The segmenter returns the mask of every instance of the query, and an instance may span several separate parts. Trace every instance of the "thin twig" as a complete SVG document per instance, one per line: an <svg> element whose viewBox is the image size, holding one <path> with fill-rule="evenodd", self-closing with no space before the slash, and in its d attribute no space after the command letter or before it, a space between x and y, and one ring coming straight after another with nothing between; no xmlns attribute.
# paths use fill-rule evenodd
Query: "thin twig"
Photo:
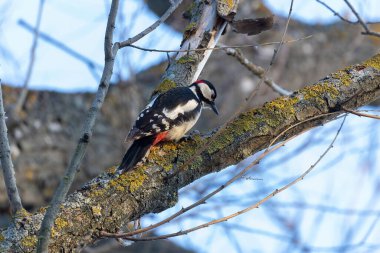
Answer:
<svg viewBox="0 0 380 253"><path fill-rule="evenodd" d="M322 5L332 12L332 13L343 21L348 23L351 24L358 24L358 21L352 21L347 19L342 16L332 8L324 2L320 0L316 0L316 2L320 3Z"/></svg>
<svg viewBox="0 0 380 253"><path fill-rule="evenodd" d="M196 52L210 50L222 50L230 48L255 48L272 45L280 44L280 42L266 42L268 43L256 44L239 45L233 46L218 46L214 47L198 48L190 49L174 50L156 49L146 48L134 45L129 45L129 47L135 48L143 51L154 52L164 53L168 53L175 52L173 53L180 52ZM308 35L308 36L296 39L284 41L285 44L290 43L297 42L303 40L308 39L312 37L312 35Z"/></svg>
<svg viewBox="0 0 380 253"><path fill-rule="evenodd" d="M364 29L366 32L370 32L370 30L366 24L362 19L360 15L359 15L355 9L348 0L344 0L344 1L351 10L358 20L358 21Z"/></svg>
<svg viewBox="0 0 380 253"><path fill-rule="evenodd" d="M324 2L320 0L316 0L316 1L325 7L335 15L333 16L336 16L343 21L353 25L355 25L359 24L359 21L352 21L348 19L345 18L337 12L331 7ZM373 22L365 22L366 25L375 24L379 24L380 22L380 21L375 21Z"/></svg>
<svg viewBox="0 0 380 253"><path fill-rule="evenodd" d="M4 179L6 187L12 215L16 214L16 212L22 210L22 205L20 196L17 188L15 174L11 156L10 148L8 139L7 134L7 129L5 121L6 120L3 102L2 89L1 78L0 81L0 156L1 166L3 171Z"/></svg>
<svg viewBox="0 0 380 253"><path fill-rule="evenodd" d="M380 120L380 116L376 115L368 114L352 110L343 108L343 110L352 114L359 116L361 116L374 119Z"/></svg>
<svg viewBox="0 0 380 253"><path fill-rule="evenodd" d="M22 88L22 90L15 107L15 112L17 113L21 111L26 99L28 92L28 88L31 76L33 71L35 61L35 57L39 36L40 30L40 26L42 17L45 0L40 0L37 16L36 25L35 25L33 42L30 53L30 60L25 79Z"/></svg>
<svg viewBox="0 0 380 253"><path fill-rule="evenodd" d="M259 77L264 79L264 83L266 84L276 92L282 95L288 96L292 94L292 92L287 90L274 82L273 80L266 77L264 77L265 69L260 66L256 65L250 61L243 55L242 51L238 49L228 48L224 51L229 55L235 57L239 62L251 72L255 75Z"/></svg>
<svg viewBox="0 0 380 253"><path fill-rule="evenodd" d="M345 116L335 136L330 144L327 148L315 163L307 170L293 181L287 184L281 188L275 190L264 198L257 202L257 203L237 212L219 219L216 219L211 221L189 229L165 235L153 237L138 238L115 235L111 236L117 238L122 238L127 240L136 241L148 241L164 239L170 238L172 237L184 235L197 230L208 227L212 225L217 224L223 222L257 208L264 203L275 196L279 193L284 191L298 182L303 180L305 176L309 174L316 166L326 155L332 148L345 122L346 118Z"/></svg>
<svg viewBox="0 0 380 253"><path fill-rule="evenodd" d="M271 59L270 63L263 74L263 76L260 80L256 87L250 94L246 99L247 103L249 103L258 89L266 78L271 68L275 62L277 54L279 53L284 43L285 37L286 36L290 21L290 18L292 13L294 0L291 0L287 19L284 31L281 38L280 43L279 43L277 48L275 49Z"/></svg>
<svg viewBox="0 0 380 253"><path fill-rule="evenodd" d="M54 223L55 218L58 213L60 205L64 199L71 185L78 170L85 153L88 144L90 140L97 115L103 103L108 90L113 69L115 56L118 50L118 45L112 46L113 37L113 33L115 26L115 21L119 4L119 0L113 0L111 6L106 28L104 44L105 58L105 65L96 96L93 101L92 105L88 112L82 133L68 167L66 169L65 174L59 185L47 210L41 225L37 246L37 253L47 253L51 229Z"/></svg>
<svg viewBox="0 0 380 253"><path fill-rule="evenodd" d="M363 35L370 35L378 37L380 37L380 33L374 32L370 30L367 24L366 24L358 13L348 0L344 0L344 1L351 10L358 20L358 21L361 25L365 31L366 32L362 32Z"/></svg>
<svg viewBox="0 0 380 253"><path fill-rule="evenodd" d="M173 1L173 3L167 11L155 22L150 26L135 36L124 41L120 42L118 42L119 46L119 48L123 48L124 47L129 46L142 38L154 30L162 23L166 21L169 16L173 13L182 2L184 0L176 0L178 1Z"/></svg>
<svg viewBox="0 0 380 253"><path fill-rule="evenodd" d="M274 52L273 56L269 66L272 66L274 63L277 55L280 51L284 43L286 34L287 34L288 29L292 12L293 8L294 0L292 0L290 5L287 19L284 31L277 49Z"/></svg>

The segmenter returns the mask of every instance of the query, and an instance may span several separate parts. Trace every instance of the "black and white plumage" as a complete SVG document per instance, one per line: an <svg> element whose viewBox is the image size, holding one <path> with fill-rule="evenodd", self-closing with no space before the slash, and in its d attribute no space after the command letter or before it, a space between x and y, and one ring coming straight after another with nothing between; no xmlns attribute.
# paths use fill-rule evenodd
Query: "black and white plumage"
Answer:
<svg viewBox="0 0 380 253"><path fill-rule="evenodd" d="M134 125L127 136L127 140L133 141L133 143L124 156L118 170L127 171L133 168L137 163L143 159L151 147L163 140L173 140L177 141L183 137L195 124L199 118L202 109L207 107L212 109L218 115L218 111L215 105L215 100L217 95L215 87L208 80L199 80L187 87L177 87L157 96L147 105L145 109L141 111Z"/></svg>

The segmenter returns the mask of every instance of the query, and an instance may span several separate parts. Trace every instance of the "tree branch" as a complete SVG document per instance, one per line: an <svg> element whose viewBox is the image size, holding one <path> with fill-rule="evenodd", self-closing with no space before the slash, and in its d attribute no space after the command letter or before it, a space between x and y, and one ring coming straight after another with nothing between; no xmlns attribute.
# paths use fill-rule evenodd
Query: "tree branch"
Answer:
<svg viewBox="0 0 380 253"><path fill-rule="evenodd" d="M23 209L16 182L15 174L11 156L10 148L8 139L7 134L7 129L5 121L6 120L3 102L2 89L1 78L0 81L0 159L4 177L4 179L10 204L11 210L12 215L14 215L19 211Z"/></svg>
<svg viewBox="0 0 380 253"><path fill-rule="evenodd" d="M235 57L238 61L252 73L255 75L260 78L264 78L264 83L270 87L274 91L280 94L281 95L289 96L293 92L287 90L274 82L273 80L266 77L265 76L265 69L260 66L256 65L247 59L242 53L239 49L228 48L224 51L229 55Z"/></svg>
<svg viewBox="0 0 380 253"><path fill-rule="evenodd" d="M363 20L356 10L348 0L344 0L344 1L351 10L358 20L358 21L361 25L365 31L366 32L362 32L362 34L367 35L375 36L376 37L380 37L380 33L375 32L371 31L367 25Z"/></svg>
<svg viewBox="0 0 380 253"><path fill-rule="evenodd" d="M119 47L122 48L130 45L134 43L142 38L154 30L162 23L166 21L169 17L178 7L182 2L184 0L174 0L176 1L171 1L171 5L169 9L155 22L150 26L140 33L133 37L121 42L119 42Z"/></svg>
<svg viewBox="0 0 380 253"><path fill-rule="evenodd" d="M364 35L369 35L377 37L380 37L380 33L374 32L369 29L368 24L377 24L380 22L364 22L360 15L358 13L352 5L348 0L344 0L344 1L351 10L358 20L356 21L352 21L348 19L345 18L328 5L324 2L320 0L316 0L316 1L325 7L335 15L343 21L353 25L360 24L363 28L365 31L361 33Z"/></svg>
<svg viewBox="0 0 380 253"><path fill-rule="evenodd" d="M28 92L28 87L33 70L34 66L35 59L35 55L38 42L40 30L40 27L45 0L40 0L37 16L37 19L34 31L34 36L30 54L30 60L26 75L22 89L20 96L16 104L15 110L16 114L20 112L23 106L27 96Z"/></svg>
<svg viewBox="0 0 380 253"><path fill-rule="evenodd" d="M163 76L160 83L153 94L161 93L178 86L187 86L198 78L205 65L210 55L215 47L218 40L225 27L226 23L224 20L217 15L217 1L201 1L197 0L191 10L191 19L189 25L186 27L180 49L174 61L172 62ZM206 48L211 50L206 50L194 51L200 48Z"/></svg>
<svg viewBox="0 0 380 253"><path fill-rule="evenodd" d="M144 48L139 46L133 45L129 45L129 48L130 47L144 51L151 52L166 53L175 52L173 53L180 52L197 52L209 50L213 51L214 50L224 50L230 48L257 48L265 46L274 45L280 44L282 42L268 42L264 43L257 44L237 45L230 46L226 45L222 46L219 45L214 47L198 48L188 49L170 50L160 49L148 48ZM313 35L310 35L296 39L288 40L283 41L285 44L297 42L303 40L310 39Z"/></svg>
<svg viewBox="0 0 380 253"><path fill-rule="evenodd" d="M148 213L154 213L162 211L174 205L177 200L178 190L205 175L216 172L249 156L267 147L274 138L285 129L307 119L316 118L291 129L279 141L287 139L307 129L335 119L340 113L333 114L323 117L315 117L322 114L333 112L339 112L341 108L352 109L365 105L380 96L380 54L360 64L347 67L332 74L313 85L297 91L290 97L281 97L266 104L261 108L253 109L242 114L224 128L219 135L200 156L194 157L194 153L210 141L211 137L204 138L198 135L191 140L175 143L167 143L152 149L147 162L140 165L134 171L117 176L114 168L92 180L86 186L70 195L62 205L59 215L55 221L52 235L50 248L52 252L58 251L62 248L69 251L77 247L91 243L98 237L100 231L115 233L125 223L139 218ZM31 252L36 244L26 242L33 242L43 216L44 208L31 216L17 218L13 224L1 231L1 235L4 239L0 244L0 250L7 251L22 251ZM194 159L192 163L173 177L168 179L172 172L181 167L190 158Z"/></svg>
<svg viewBox="0 0 380 253"><path fill-rule="evenodd" d="M364 117L380 120L380 116L376 115L368 114L352 110L343 108L343 110L355 115L362 117Z"/></svg>
<svg viewBox="0 0 380 253"><path fill-rule="evenodd" d="M52 199L42 222L39 234L37 248L37 253L47 253L48 251L49 240L51 235L51 228L53 227L55 218L57 215L60 206L66 196L78 170L85 153L88 144L92 135L93 128L95 124L96 118L106 96L111 79L115 56L119 47L112 47L113 33L115 26L115 21L117 13L119 1L117 0L113 0L111 6L106 29L104 46L105 58L105 64L101 80L100 81L97 92L91 107L88 112L81 135L73 155L62 179Z"/></svg>

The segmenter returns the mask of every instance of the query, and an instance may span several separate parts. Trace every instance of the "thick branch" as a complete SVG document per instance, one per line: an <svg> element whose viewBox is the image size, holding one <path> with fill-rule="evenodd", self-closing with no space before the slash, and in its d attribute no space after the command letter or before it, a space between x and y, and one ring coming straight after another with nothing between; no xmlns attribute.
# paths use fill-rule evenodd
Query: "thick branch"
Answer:
<svg viewBox="0 0 380 253"><path fill-rule="evenodd" d="M50 247L53 252L61 248L69 250L80 245L91 243L98 235L100 231L116 232L123 223L134 220L148 213L160 212L176 204L178 190L205 175L216 172L249 156L267 147L276 135L286 128L306 119L325 113L339 111L343 108L352 109L365 105L380 96L380 55L377 55L367 61L336 72L323 79L314 85L305 87L288 97L281 97L268 103L258 109L253 109L242 114L230 123L222 131L208 146L206 150L198 157L191 156L206 143L210 142L210 138L203 138L197 135L191 140L182 142L178 144L168 143L153 149L146 162L133 171L119 176L114 175L114 169L94 179L80 190L70 195L62 205L59 216L55 221ZM33 242L45 210L41 211L35 214L17 219L14 224L0 233L4 239L0 244L0 250L7 251L24 251L29 252L35 248ZM293 128L284 138L284 140L306 129L334 119L337 115L312 120ZM181 167L189 158L194 161L174 176L171 172Z"/></svg>
<svg viewBox="0 0 380 253"><path fill-rule="evenodd" d="M7 129L5 121L5 114L3 102L2 90L1 79L0 80L0 160L6 186L8 197L10 203L11 211L13 215L18 211L22 210L22 205L17 186L16 181L14 169L12 161L9 143L7 135Z"/></svg>
<svg viewBox="0 0 380 253"><path fill-rule="evenodd" d="M218 40L226 25L225 21L217 15L217 1L200 1L196 1L191 9L191 19L183 34L183 40L181 44L181 48L176 56L175 61L171 62L170 65L162 78L162 82L157 87L153 95L164 92L177 86L187 86L198 78L213 50L195 50L201 48L214 48Z"/></svg>

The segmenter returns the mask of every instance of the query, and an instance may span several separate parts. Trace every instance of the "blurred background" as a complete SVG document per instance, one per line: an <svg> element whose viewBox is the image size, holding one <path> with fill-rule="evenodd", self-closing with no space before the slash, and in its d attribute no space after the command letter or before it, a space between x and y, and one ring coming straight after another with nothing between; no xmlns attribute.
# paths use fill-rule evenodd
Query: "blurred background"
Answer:
<svg viewBox="0 0 380 253"><path fill-rule="evenodd" d="M7 122L18 185L23 202L29 212L47 204L56 188L75 146L84 117L98 84L103 65L104 32L110 4L110 0L98 1L83 0L74 2L59 0L42 1L32 0L2 0L0 6L0 76L2 80L6 111L11 112L15 107L25 84L30 88L21 113L16 117L9 113ZM221 224L215 225L181 237L155 242L136 243L126 249L115 240L101 241L90 247L85 248L82 252L380 252L378 236L380 232L380 181L379 120L348 116L334 147L312 172L302 181L264 204L260 208ZM340 68L365 60L378 52L380 38L361 35L362 26L344 22L315 0L295 0L291 20L284 40L295 40L312 35L306 39L284 44L268 76L283 87L292 91L313 83ZM109 93L97 122L93 137L72 190L112 166L117 164L127 148L123 141L137 114L144 106L168 65L166 54L146 52L131 48L125 48L119 52ZM341 123L340 119L302 135L268 157L246 175L203 205L154 231L158 235L185 229L233 213L253 204L274 190L293 180L311 166L331 143ZM219 126L229 119L251 91L258 88L250 107L258 107L280 95L264 85L257 87L260 80L243 67L238 61L221 50L215 50L200 77L215 83L219 92L217 104L222 115L217 118L205 111L195 128L205 133ZM255 18L275 14L275 23L273 29L256 36L246 36L229 31L220 39L224 45L241 45L250 44L258 46L243 49L244 55L254 63L266 68L271 60L276 45L259 46L263 43L281 41L290 4L290 0L240 0L237 17L242 18ZM115 33L115 41L132 37L154 22L170 6L167 0L131 0L121 2ZM162 213L146 216L140 220L143 226L160 220L199 199L228 180L252 160L254 155L237 165L203 178L181 190L178 205ZM187 21L181 15L193 2L185 0L167 22L135 44L158 49L178 49ZM364 20L370 22L380 21L380 3L376 0L350 0L352 4ZM0 174L0 227L6 226L9 221L8 202L3 180ZM343 0L325 1L342 16L353 21L357 20ZM378 103L374 103L362 109L378 113ZM373 31L380 31L380 23L369 25Z"/></svg>

